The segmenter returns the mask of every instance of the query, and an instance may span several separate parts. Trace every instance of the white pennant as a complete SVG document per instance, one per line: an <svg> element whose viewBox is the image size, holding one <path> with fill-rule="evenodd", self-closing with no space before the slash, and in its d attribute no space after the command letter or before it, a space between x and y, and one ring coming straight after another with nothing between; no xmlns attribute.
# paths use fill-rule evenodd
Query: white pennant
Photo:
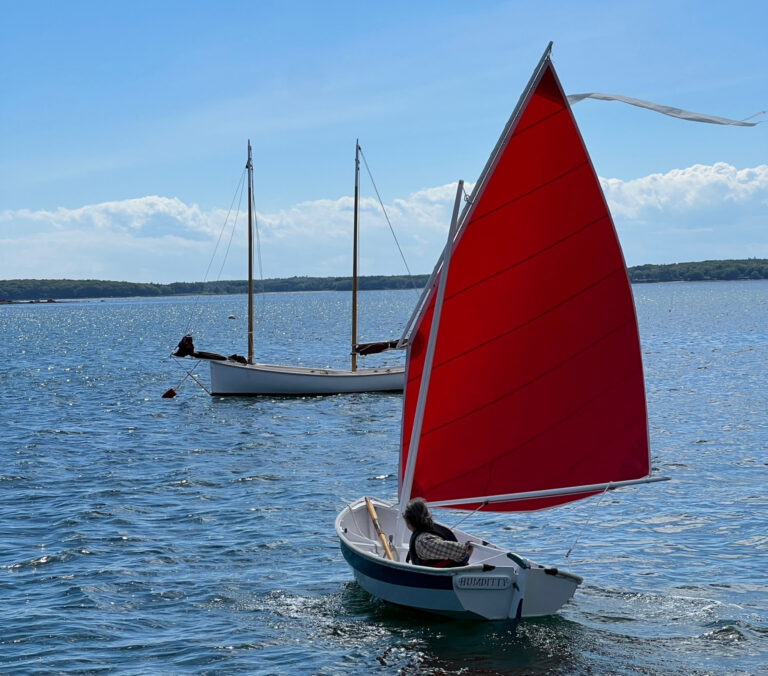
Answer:
<svg viewBox="0 0 768 676"><path fill-rule="evenodd" d="M689 121L702 122L715 124L739 126L754 126L760 123L745 121L767 112L760 111L742 121L732 120L715 116L687 111L677 108L657 104L620 95L593 92L571 95L567 96L568 102L572 105L587 98L609 101L617 101L644 108Z"/></svg>

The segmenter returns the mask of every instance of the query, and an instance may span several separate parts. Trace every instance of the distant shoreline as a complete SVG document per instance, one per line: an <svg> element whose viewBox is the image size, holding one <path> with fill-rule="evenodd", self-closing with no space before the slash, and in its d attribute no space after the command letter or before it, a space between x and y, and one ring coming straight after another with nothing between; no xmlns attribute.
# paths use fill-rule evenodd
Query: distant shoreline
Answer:
<svg viewBox="0 0 768 676"><path fill-rule="evenodd" d="M44 304L67 300L94 298L157 297L200 295L230 295L247 293L247 280L235 280L208 282L177 282L169 284L140 283L99 280L55 280L18 279L14 280L0 280L0 305L26 303ZM724 281L768 279L768 259L745 259L741 260L723 260L654 265L648 264L628 268L631 283L648 283L686 281ZM352 286L351 277L290 277L254 281L254 291L258 293L327 291L349 291ZM363 290L420 289L427 283L429 275L362 276L358 280L358 289Z"/></svg>

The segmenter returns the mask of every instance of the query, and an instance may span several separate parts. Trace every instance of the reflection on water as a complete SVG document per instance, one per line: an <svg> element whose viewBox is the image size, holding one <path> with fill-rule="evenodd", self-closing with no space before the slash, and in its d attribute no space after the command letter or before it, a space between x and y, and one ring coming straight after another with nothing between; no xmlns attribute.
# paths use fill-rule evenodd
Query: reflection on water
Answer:
<svg viewBox="0 0 768 676"><path fill-rule="evenodd" d="M627 489L553 510L525 515L475 515L464 527L545 563L571 569L586 580L559 616L513 624L459 622L395 607L370 598L353 580L333 534L333 521L344 503L361 495L395 496L401 395L231 399L208 397L183 371L193 364L166 358L181 336L192 328L197 347L227 354L244 351L244 297L136 299L0 307L0 331L3 440L0 444L0 612L3 618L0 657L4 672L249 673L557 674L590 673L758 673L768 661L768 585L765 578L767 497L765 492L768 337L768 282L732 282L635 286L644 356L654 469L672 481ZM348 293L271 294L258 302L257 358L284 363L340 367L348 362L349 302ZM362 292L361 341L398 337L416 298L412 292ZM162 400L159 395L182 381L176 400ZM394 363L403 356L386 352L374 359ZM193 372L207 384L207 367L201 363Z"/></svg>

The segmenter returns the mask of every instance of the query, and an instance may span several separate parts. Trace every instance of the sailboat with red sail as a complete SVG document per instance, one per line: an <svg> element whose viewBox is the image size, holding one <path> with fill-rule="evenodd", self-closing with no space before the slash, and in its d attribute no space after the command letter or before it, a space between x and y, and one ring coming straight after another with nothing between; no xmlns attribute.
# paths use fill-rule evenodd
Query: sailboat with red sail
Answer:
<svg viewBox="0 0 768 676"><path fill-rule="evenodd" d="M401 514L412 497L422 497L431 507L475 511L524 512L552 507L619 487L661 480L650 476L650 456L642 363L635 309L624 259L604 195L550 57L551 42L525 89L460 217L461 182L447 244L414 318L408 348L397 501L360 498L341 511L335 525L343 554L362 588L386 601L448 615L490 619L533 617L555 613L572 597L583 578L536 562L453 528L457 541L474 543L467 566L437 569L406 562L410 536Z"/></svg>

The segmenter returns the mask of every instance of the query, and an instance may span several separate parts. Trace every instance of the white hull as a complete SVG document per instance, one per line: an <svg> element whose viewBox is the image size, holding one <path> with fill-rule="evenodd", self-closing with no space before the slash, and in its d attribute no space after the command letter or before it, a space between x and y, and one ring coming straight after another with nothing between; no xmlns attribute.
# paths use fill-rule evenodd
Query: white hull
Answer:
<svg viewBox="0 0 768 676"><path fill-rule="evenodd" d="M357 582L370 594L388 602L449 616L491 620L517 619L544 616L556 613L573 595L582 578L566 572L544 567L513 553L482 541L458 530L453 530L459 541L471 541L476 544L468 566L453 568L433 568L405 563L409 544L402 525L398 528L398 509L380 500L373 500L382 530L388 535L395 562L386 559L366 508L364 497L360 498L342 511L337 518L335 526L344 557L352 568Z"/></svg>
<svg viewBox="0 0 768 676"><path fill-rule="evenodd" d="M355 371L262 364L245 365L232 361L215 361L210 361L211 395L238 395L242 396L267 394L284 395L334 394L345 393L389 391L402 391L404 384L404 366L359 369Z"/></svg>

